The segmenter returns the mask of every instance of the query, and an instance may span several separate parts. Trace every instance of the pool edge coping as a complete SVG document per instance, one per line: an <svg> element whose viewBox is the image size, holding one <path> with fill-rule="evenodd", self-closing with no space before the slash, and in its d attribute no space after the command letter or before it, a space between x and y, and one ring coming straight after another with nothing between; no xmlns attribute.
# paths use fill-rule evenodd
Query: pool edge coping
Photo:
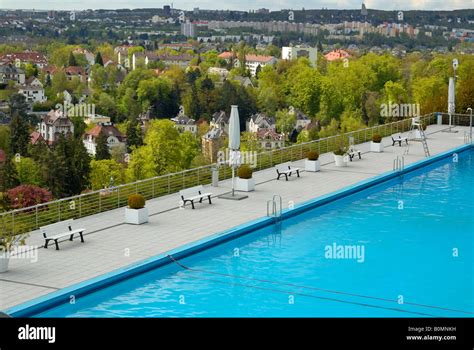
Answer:
<svg viewBox="0 0 474 350"><path fill-rule="evenodd" d="M177 260L190 256L241 236L274 223L274 217L262 217L226 230L212 234L208 236L165 252L111 271L33 299L9 308L2 311L10 316L18 318L33 316L69 301L72 294L77 298L94 292L124 280L172 263L170 256ZM324 205L393 179L397 177L414 171L461 152L474 148L474 144L466 144L451 149L428 158L420 160L408 165L402 170L385 172L354 184L298 204L293 209L286 209L282 211L281 219L284 220L320 206Z"/></svg>

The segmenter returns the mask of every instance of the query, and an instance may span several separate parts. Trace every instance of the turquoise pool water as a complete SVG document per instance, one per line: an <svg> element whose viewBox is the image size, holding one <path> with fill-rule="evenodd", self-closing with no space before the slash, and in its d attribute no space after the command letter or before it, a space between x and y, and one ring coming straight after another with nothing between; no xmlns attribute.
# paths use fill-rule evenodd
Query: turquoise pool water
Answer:
<svg viewBox="0 0 474 350"><path fill-rule="evenodd" d="M474 237L474 150L459 153L458 163L449 158L395 179L306 212L178 261L145 273L76 299L75 304L63 304L35 316L41 317L222 317L294 316L345 317L421 317L427 316L474 317Z"/></svg>

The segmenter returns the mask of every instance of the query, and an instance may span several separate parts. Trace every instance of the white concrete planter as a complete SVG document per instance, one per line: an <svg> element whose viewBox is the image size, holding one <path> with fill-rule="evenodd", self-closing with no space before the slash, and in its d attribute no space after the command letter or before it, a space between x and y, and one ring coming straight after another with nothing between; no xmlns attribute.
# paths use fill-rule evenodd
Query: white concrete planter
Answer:
<svg viewBox="0 0 474 350"><path fill-rule="evenodd" d="M2 251L0 254L0 273L3 273L8 271L9 259L9 257L7 253L4 254Z"/></svg>
<svg viewBox="0 0 474 350"><path fill-rule="evenodd" d="M238 177L237 176L234 180L234 186L235 190L240 191L246 192L250 192L255 190L255 180L253 177L249 179L242 179Z"/></svg>
<svg viewBox="0 0 474 350"><path fill-rule="evenodd" d="M372 141L370 145L370 151L373 152L380 153L384 151L384 147L382 142L378 143L376 143Z"/></svg>
<svg viewBox="0 0 474 350"><path fill-rule="evenodd" d="M339 167L343 167L347 166L348 162L348 156L346 155L343 156L339 155L334 155L335 163L335 165Z"/></svg>
<svg viewBox="0 0 474 350"><path fill-rule="evenodd" d="M148 208L145 207L140 209L133 209L126 207L125 210L125 223L138 225L149 222L148 221Z"/></svg>
<svg viewBox="0 0 474 350"><path fill-rule="evenodd" d="M309 172L316 172L320 171L320 161L318 160L310 160L306 159L305 162L305 170Z"/></svg>

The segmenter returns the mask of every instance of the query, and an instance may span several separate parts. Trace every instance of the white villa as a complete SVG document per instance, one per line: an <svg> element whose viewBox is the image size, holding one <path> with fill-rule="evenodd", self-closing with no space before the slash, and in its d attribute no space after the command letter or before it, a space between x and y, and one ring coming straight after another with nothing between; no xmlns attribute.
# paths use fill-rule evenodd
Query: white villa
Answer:
<svg viewBox="0 0 474 350"><path fill-rule="evenodd" d="M170 119L175 123L175 127L181 132L191 132L192 134L196 134L197 132L197 128L196 121L193 119L187 116L182 112L180 112L177 117Z"/></svg>
<svg viewBox="0 0 474 350"><path fill-rule="evenodd" d="M58 139L59 135L62 134L66 136L73 134L74 130L74 126L72 122L68 117L64 115L62 111L58 110L51 110L48 114L44 115L38 125L38 131L42 138L50 145L54 144Z"/></svg>
<svg viewBox="0 0 474 350"><path fill-rule="evenodd" d="M116 147L126 147L126 136L121 133L116 127L109 123L107 124L101 124L97 125L92 129L85 133L83 141L85 147L90 155L95 156L96 152L97 144L97 139L101 133L107 135L107 145L110 151Z"/></svg>
<svg viewBox="0 0 474 350"><path fill-rule="evenodd" d="M25 82L25 84L19 86L19 90L18 93L25 96L27 102L34 103L43 103L48 99L45 95L43 85L40 80L35 77L29 77Z"/></svg>
<svg viewBox="0 0 474 350"><path fill-rule="evenodd" d="M285 143L285 138L283 134L279 133L278 133L273 129L260 129L257 133L257 139L261 146L264 150L270 150L284 147Z"/></svg>
<svg viewBox="0 0 474 350"><path fill-rule="evenodd" d="M210 129L214 129L215 128L224 130L227 135L229 132L229 120L230 116L224 111L220 111L215 113L214 113L210 122Z"/></svg>
<svg viewBox="0 0 474 350"><path fill-rule="evenodd" d="M275 130L276 126L276 122L274 118L270 117L263 113L256 113L250 117L246 124L246 128L248 132L251 132L256 133L261 129L270 129Z"/></svg>

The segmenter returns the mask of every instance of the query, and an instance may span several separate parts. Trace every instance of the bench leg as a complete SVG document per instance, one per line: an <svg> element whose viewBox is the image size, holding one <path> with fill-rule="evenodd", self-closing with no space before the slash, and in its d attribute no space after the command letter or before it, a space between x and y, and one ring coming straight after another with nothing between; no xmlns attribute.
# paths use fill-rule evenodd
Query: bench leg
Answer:
<svg viewBox="0 0 474 350"><path fill-rule="evenodd" d="M45 244L44 248L47 249L49 244L49 241L51 240L47 239L45 240Z"/></svg>
<svg viewBox="0 0 474 350"><path fill-rule="evenodd" d="M199 201L199 203L202 203L203 198L201 197Z"/></svg>
<svg viewBox="0 0 474 350"><path fill-rule="evenodd" d="M407 145L408 145L408 139L405 140Z"/></svg>
<svg viewBox="0 0 474 350"><path fill-rule="evenodd" d="M195 209L194 202L195 201L191 201L192 209Z"/></svg>
<svg viewBox="0 0 474 350"><path fill-rule="evenodd" d="M286 181L288 181L288 174L284 173L286 174L284 174L286 178Z"/></svg>
<svg viewBox="0 0 474 350"><path fill-rule="evenodd" d="M70 235L70 239L68 240L73 241L73 236L75 235L72 235L74 234Z"/></svg>
<svg viewBox="0 0 474 350"><path fill-rule="evenodd" d="M300 176L299 170L295 171L297 172L297 177L301 177Z"/></svg>
<svg viewBox="0 0 474 350"><path fill-rule="evenodd" d="M208 196L209 204L212 204L211 199L211 195Z"/></svg>
<svg viewBox="0 0 474 350"><path fill-rule="evenodd" d="M57 239L53 241L55 241L56 250L59 250L58 240Z"/></svg>
<svg viewBox="0 0 474 350"><path fill-rule="evenodd" d="M358 153L359 159L361 159L361 153L360 152Z"/></svg>
<svg viewBox="0 0 474 350"><path fill-rule="evenodd" d="M80 235L81 243L84 243L83 234L81 231L79 234Z"/></svg>
<svg viewBox="0 0 474 350"><path fill-rule="evenodd" d="M402 143L401 139L399 142L398 140L399 144L399 147L401 147Z"/></svg>
<svg viewBox="0 0 474 350"><path fill-rule="evenodd" d="M353 155L349 155L349 158L352 163L353 160Z"/></svg>
<svg viewBox="0 0 474 350"><path fill-rule="evenodd" d="M277 171L277 180L279 180L282 174L283 173L278 173Z"/></svg>

